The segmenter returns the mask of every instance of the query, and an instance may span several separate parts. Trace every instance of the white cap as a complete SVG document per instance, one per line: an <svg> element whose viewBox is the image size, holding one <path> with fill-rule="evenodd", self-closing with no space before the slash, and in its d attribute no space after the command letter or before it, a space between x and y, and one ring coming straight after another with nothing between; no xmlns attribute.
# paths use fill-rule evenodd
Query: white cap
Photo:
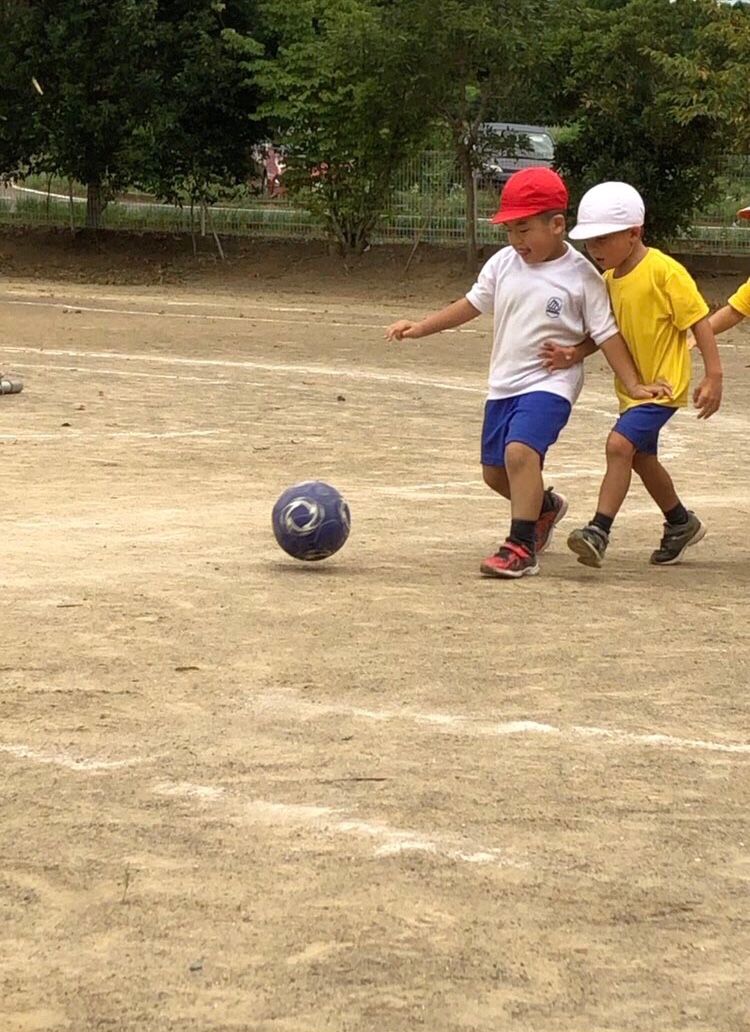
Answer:
<svg viewBox="0 0 750 1032"><path fill-rule="evenodd" d="M638 191L627 183L617 182L604 182L590 189L583 197L578 207L577 224L569 231L569 238L576 240L585 240L636 227L643 226L645 219L645 205Z"/></svg>

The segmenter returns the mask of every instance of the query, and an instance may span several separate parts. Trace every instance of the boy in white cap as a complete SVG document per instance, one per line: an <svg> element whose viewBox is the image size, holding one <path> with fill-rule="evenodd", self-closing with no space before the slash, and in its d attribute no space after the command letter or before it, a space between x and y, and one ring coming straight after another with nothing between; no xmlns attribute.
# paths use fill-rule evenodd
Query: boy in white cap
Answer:
<svg viewBox="0 0 750 1032"><path fill-rule="evenodd" d="M631 397L616 378L615 387L620 403L620 416L609 436L606 447L607 469L601 488L596 513L588 525L571 533L567 543L583 564L600 568L609 541L612 524L629 490L633 469L664 515L664 533L659 547L651 554L651 563L661 566L677 563L685 551L704 537L707 530L696 514L686 509L676 492L671 477L657 457L659 432L680 407L687 406L691 372L687 333L691 329L703 359L705 376L693 393L700 419L707 419L719 409L722 393L722 368L707 305L690 274L678 261L643 243L644 203L637 191L627 183L607 182L590 189L580 202L577 225L570 231L570 238L585 241L586 250L603 271L616 318L642 381L667 383L672 396L644 400ZM594 348L588 343L577 346L574 361L581 359Z"/></svg>
<svg viewBox="0 0 750 1032"><path fill-rule="evenodd" d="M541 354L543 343L555 337L571 348L588 335L600 346L612 367L625 382L623 389L629 397L649 400L666 393L662 386L640 384L628 350L617 329L603 280L587 260L565 242L565 214L569 195L561 178L550 168L528 168L515 173L504 186L499 210L491 221L506 225L511 246L500 249L485 265L472 289L462 299L418 321L400 319L385 330L389 340L415 339L459 326L484 313L494 312L494 344L490 363L489 394L485 408L481 458L486 485L511 501L511 531L496 553L482 561L480 571L487 576L514 579L540 572L536 557L548 545L555 524L566 514L567 503L562 496L543 486L542 471L545 455L565 426L583 383L580 367L547 371Z"/></svg>
<svg viewBox="0 0 750 1032"><path fill-rule="evenodd" d="M750 317L750 278L728 299L726 305L711 315L710 320L714 334L719 334L739 324L745 318ZM750 220L750 205L737 213L738 218Z"/></svg>

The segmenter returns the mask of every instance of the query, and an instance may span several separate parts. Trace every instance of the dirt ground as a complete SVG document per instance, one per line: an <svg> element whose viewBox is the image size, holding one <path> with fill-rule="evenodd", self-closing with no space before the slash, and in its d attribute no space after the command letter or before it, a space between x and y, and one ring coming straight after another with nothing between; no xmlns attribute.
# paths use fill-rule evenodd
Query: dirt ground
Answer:
<svg viewBox="0 0 750 1032"><path fill-rule="evenodd" d="M660 517L639 487L625 503L603 571L581 568L558 535L538 577L517 584L480 579L477 566L506 530L507 510L480 482L478 445L489 344L489 320L413 345L385 346L381 327L400 314L419 314L467 287L455 256L427 256L403 277L404 252L376 256L348 273L322 253L263 251L227 262L73 252L68 245L14 238L0 240L0 368L25 377L24 393L0 398L2 570L0 604L0 990L3 1032L287 1032L739 1032L750 1027L750 736L748 716L750 330L723 337L726 404L707 425L682 412L665 433L664 449L683 497L709 524L709 537L678 567L656 570L646 560L660 537ZM591 515L615 405L609 375L593 358L582 398L548 465L549 480L571 500L565 530ZM280 553L270 531L270 508L284 486L310 477L332 481L350 502L354 528L345 549L322 564L300 564ZM718 303L738 276L703 284Z"/></svg>

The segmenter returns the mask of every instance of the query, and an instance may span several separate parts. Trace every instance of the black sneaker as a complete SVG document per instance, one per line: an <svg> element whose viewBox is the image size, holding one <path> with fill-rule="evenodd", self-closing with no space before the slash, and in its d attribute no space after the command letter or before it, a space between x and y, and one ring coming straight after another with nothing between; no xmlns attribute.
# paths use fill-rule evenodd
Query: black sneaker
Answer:
<svg viewBox="0 0 750 1032"><path fill-rule="evenodd" d="M707 529L693 512L689 512L687 523L672 525L664 523L664 533L659 548L653 552L650 558L651 565L669 565L678 563L686 549L702 540L706 536Z"/></svg>
<svg viewBox="0 0 750 1032"><path fill-rule="evenodd" d="M600 568L609 542L609 535L594 524L590 524L581 529L572 531L567 540L568 547L578 556L578 562L591 567Z"/></svg>

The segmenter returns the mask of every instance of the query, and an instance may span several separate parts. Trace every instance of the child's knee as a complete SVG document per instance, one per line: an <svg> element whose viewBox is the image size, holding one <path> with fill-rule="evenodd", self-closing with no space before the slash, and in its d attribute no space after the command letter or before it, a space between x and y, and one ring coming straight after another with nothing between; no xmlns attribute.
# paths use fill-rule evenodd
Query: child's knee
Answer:
<svg viewBox="0 0 750 1032"><path fill-rule="evenodd" d="M506 494L508 485L506 472L504 467L496 466L482 465L482 472L485 484L493 490L501 494Z"/></svg>
<svg viewBox="0 0 750 1032"><path fill-rule="evenodd" d="M632 465L637 451L629 440L617 432L611 432L607 440L606 447L606 453L607 461L612 463L627 464Z"/></svg>
<svg viewBox="0 0 750 1032"><path fill-rule="evenodd" d="M511 442L506 446L505 453L505 461L506 469L510 475L531 468L539 469L541 465L540 455L531 447L520 442Z"/></svg>

